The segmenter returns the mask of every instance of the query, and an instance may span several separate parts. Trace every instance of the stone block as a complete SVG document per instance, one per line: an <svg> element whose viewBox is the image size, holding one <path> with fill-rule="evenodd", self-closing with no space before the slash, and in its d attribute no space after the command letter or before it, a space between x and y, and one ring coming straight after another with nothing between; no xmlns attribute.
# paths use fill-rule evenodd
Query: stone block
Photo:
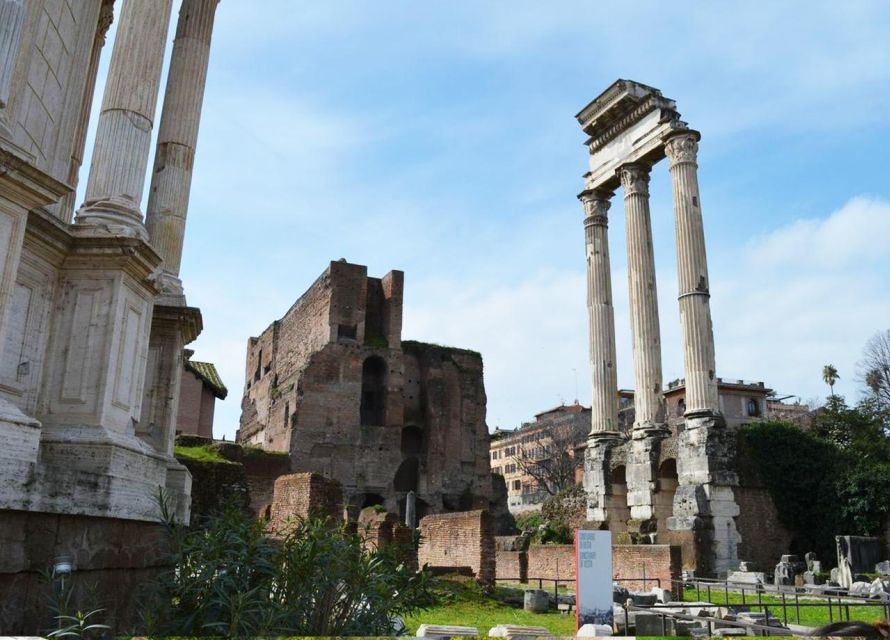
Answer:
<svg viewBox="0 0 890 640"><path fill-rule="evenodd" d="M613 631L612 626L600 624L583 624L578 630L575 637L607 637L613 635Z"/></svg>
<svg viewBox="0 0 890 640"><path fill-rule="evenodd" d="M547 592L539 589L529 589L524 591L523 607L526 612L535 613L546 613L549 608L549 597Z"/></svg>
<svg viewBox="0 0 890 640"><path fill-rule="evenodd" d="M416 633L416 637L444 639L454 637L474 637L479 636L479 631L477 627L446 625L421 624Z"/></svg>
<svg viewBox="0 0 890 640"><path fill-rule="evenodd" d="M886 560L880 562L875 565L875 572L882 576L886 576L890 575L890 560Z"/></svg>
<svg viewBox="0 0 890 640"><path fill-rule="evenodd" d="M547 628L541 627L504 624L499 624L489 630L488 637L506 638L513 640L520 640L537 638L542 637L551 637L552 633Z"/></svg>
<svg viewBox="0 0 890 640"><path fill-rule="evenodd" d="M838 577L838 581L841 586L849 586L854 582L856 573L866 573L871 572L884 555L879 538L859 536L836 536Z"/></svg>

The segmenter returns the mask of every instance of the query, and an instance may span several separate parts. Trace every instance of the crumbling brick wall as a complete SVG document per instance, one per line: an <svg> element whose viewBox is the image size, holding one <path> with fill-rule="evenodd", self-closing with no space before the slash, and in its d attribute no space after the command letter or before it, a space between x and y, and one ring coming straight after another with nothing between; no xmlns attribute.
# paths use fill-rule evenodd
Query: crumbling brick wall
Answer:
<svg viewBox="0 0 890 640"><path fill-rule="evenodd" d="M311 473L300 473L281 476L275 482L274 492L271 510L271 525L273 530L283 528L290 518L305 518L319 516L329 516L337 521L343 518L343 491L339 482Z"/></svg>
<svg viewBox="0 0 890 640"><path fill-rule="evenodd" d="M498 580L526 579L528 574L528 557L527 553L528 539L521 536L510 535L512 536L497 536L495 541L496 547L496 560Z"/></svg>
<svg viewBox="0 0 890 640"><path fill-rule="evenodd" d="M486 510L429 515L423 518L420 523L421 540L418 558L420 566L427 564L434 568L454 568L469 567L473 572L478 582L485 586L494 586L496 571L496 552L493 520Z"/></svg>
<svg viewBox="0 0 890 640"><path fill-rule="evenodd" d="M565 580L575 580L575 560L574 545L534 544L529 546L528 555L528 575L530 579L539 578Z"/></svg>

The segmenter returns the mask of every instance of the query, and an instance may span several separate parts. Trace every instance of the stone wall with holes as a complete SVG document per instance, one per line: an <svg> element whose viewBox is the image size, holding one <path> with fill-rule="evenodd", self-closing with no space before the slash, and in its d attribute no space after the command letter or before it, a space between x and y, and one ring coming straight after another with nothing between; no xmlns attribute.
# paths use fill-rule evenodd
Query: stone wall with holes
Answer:
<svg viewBox="0 0 890 640"><path fill-rule="evenodd" d="M351 514L376 503L403 519L406 494L412 489L417 497L417 515L483 508L505 513L504 496L495 493L490 474L482 357L476 352L430 344L401 340L403 274L393 270L381 278L368 277L366 266L335 261L286 314L248 343L247 376L238 441L291 454L290 471L316 473L340 481L344 488L344 498ZM502 528L509 528L506 519L500 518Z"/></svg>
<svg viewBox="0 0 890 640"><path fill-rule="evenodd" d="M493 586L496 575L496 549L493 519L487 511L476 510L472 511L430 515L423 518L420 523L420 532L421 538L418 556L419 566L428 565L437 569L469 567L480 584L487 587Z"/></svg>

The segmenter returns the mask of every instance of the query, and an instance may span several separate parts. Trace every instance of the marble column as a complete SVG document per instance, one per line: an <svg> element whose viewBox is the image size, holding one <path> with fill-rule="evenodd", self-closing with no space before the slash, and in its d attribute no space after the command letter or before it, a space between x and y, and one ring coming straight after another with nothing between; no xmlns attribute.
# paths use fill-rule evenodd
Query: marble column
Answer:
<svg viewBox="0 0 890 640"><path fill-rule="evenodd" d="M147 239L140 209L145 179L172 0L125 0L121 12L100 114L85 200L77 215L77 224L96 226L111 235L121 235Z"/></svg>
<svg viewBox="0 0 890 640"><path fill-rule="evenodd" d="M22 38L25 15L24 0L0 0L0 109L4 109L8 103L14 70Z"/></svg>
<svg viewBox="0 0 890 640"><path fill-rule="evenodd" d="M693 130L672 133L665 140L665 149L670 169L676 220L676 234L681 325L684 352L686 416L691 418L718 415L719 411L713 332L709 301L709 282L697 171L698 132Z"/></svg>
<svg viewBox="0 0 890 640"><path fill-rule="evenodd" d="M206 80L212 31L218 0L183 0L179 16L164 99L147 210L146 224L150 241L163 259L162 290L181 295L182 289L179 274L195 152Z"/></svg>
<svg viewBox="0 0 890 640"><path fill-rule="evenodd" d="M608 212L613 191L595 189L582 192L579 197L583 204L585 213L584 223L586 242L587 268L587 299L589 319L589 336L592 389L591 405L592 409L590 438L600 435L615 435L618 431L618 404L614 312L612 299L611 274L608 239Z"/></svg>
<svg viewBox="0 0 890 640"><path fill-rule="evenodd" d="M70 223L74 212L77 185L84 154L89 118L92 108L98 69L101 53L106 41L106 35L113 21L113 0L103 0L99 15L86 75L85 89L79 116L74 135L74 146L69 167L68 184L72 187L72 191L63 198L60 206L61 216L64 221Z"/></svg>
<svg viewBox="0 0 890 640"><path fill-rule="evenodd" d="M635 419L634 430L664 430L665 411L662 393L662 371L660 334L655 267L649 201L649 184L651 167L643 164L629 164L621 167L618 172L624 192L630 312L633 350L635 383L634 402Z"/></svg>

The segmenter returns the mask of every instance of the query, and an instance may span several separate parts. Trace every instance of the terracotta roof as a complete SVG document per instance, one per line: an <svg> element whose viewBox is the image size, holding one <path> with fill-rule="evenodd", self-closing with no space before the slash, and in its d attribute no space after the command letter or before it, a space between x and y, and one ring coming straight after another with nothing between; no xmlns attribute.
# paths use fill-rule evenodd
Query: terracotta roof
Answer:
<svg viewBox="0 0 890 640"><path fill-rule="evenodd" d="M225 399L227 395L228 391L221 379L214 365L211 363L186 360L185 367L203 381L213 392L216 397L220 399Z"/></svg>

